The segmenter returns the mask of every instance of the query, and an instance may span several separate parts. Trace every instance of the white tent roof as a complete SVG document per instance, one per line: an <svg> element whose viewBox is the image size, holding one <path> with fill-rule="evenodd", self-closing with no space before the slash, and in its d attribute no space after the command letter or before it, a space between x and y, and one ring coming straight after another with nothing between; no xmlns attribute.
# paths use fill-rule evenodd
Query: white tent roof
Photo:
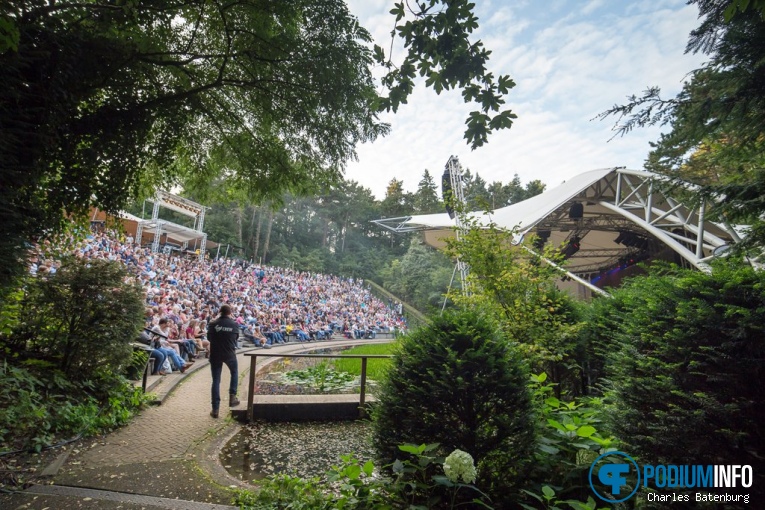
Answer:
<svg viewBox="0 0 765 510"><path fill-rule="evenodd" d="M523 201L496 210L487 215L483 212L471 212L468 217L477 221L479 225L486 225L491 221L501 228L511 229L518 227L519 232L525 232L554 211L561 204L567 202L614 170L613 168L605 168L582 173L556 187ZM413 227L418 226L424 229L433 229L456 228L456 220L451 218L445 213L411 216L402 223Z"/></svg>
<svg viewBox="0 0 765 510"><path fill-rule="evenodd" d="M733 227L705 221L705 207L687 207L671 197L672 190L663 185L664 177L647 172L616 167L586 171L557 186L527 200L488 213L474 212L467 216L479 226L487 226L492 220L497 227L517 231L519 240L528 232L548 234L547 244L564 247L568 243L580 246L567 258L566 267L571 273L592 275L617 266L625 260L643 259L656 256L671 257L673 251L694 266L703 269L716 248L737 242L741 238ZM438 248L444 247L445 239L454 236L456 221L445 213L376 220L377 224L396 232L422 231L427 243ZM569 214L574 203L583 210L581 217Z"/></svg>
<svg viewBox="0 0 765 510"><path fill-rule="evenodd" d="M562 204L567 203L591 186L613 171L613 168L605 168L586 172L578 175L556 187L523 201L495 210L492 216L495 223L501 227L510 229L517 227L520 233L524 233L551 214Z"/></svg>

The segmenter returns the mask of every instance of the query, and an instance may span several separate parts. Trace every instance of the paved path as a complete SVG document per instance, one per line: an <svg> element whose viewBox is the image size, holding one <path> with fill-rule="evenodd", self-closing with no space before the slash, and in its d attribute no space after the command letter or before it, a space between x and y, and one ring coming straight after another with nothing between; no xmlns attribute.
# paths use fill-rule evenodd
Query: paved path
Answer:
<svg viewBox="0 0 765 510"><path fill-rule="evenodd" d="M221 404L221 418L215 419L209 416L211 375L206 360L200 360L185 374L172 374L164 377L152 390L165 397L162 404L147 408L127 426L101 438L84 441L64 453L57 464L49 469L54 487L33 487L27 493L13 496L14 506L6 506L6 499L0 499L0 508L36 509L55 508L91 508L88 503L96 501L100 504L91 507L104 509L161 508L216 509L231 508L229 487L246 486L228 475L218 462L217 457L221 447L240 427L225 416L227 398ZM245 409L249 359L244 353L251 351L275 353L298 352L353 343L382 343L390 340L340 341L281 344L270 350L246 349L239 352L240 388L240 409ZM224 395L230 376L225 365L221 385ZM259 362L258 368L266 364Z"/></svg>
<svg viewBox="0 0 765 510"><path fill-rule="evenodd" d="M208 415L211 409L210 396L211 377L207 361L199 360L194 365L194 370L184 374L176 373L164 376L161 384L154 389L162 391L175 380L181 379L161 405L152 406L146 409L128 426L106 436L98 446L81 453L77 459L84 467L126 464L145 461L150 459L156 462L181 458L193 458L195 447L199 441L226 424L226 419L214 419ZM224 367L221 386L226 394L229 383L228 369ZM243 354L238 355L240 370L245 368L246 362Z"/></svg>

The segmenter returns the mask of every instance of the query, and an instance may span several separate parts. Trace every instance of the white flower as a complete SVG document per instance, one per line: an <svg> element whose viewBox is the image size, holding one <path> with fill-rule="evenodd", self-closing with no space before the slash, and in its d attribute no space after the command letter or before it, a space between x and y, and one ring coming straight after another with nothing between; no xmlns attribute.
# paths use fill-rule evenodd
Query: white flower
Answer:
<svg viewBox="0 0 765 510"><path fill-rule="evenodd" d="M465 483L471 483L475 481L476 477L476 470L472 456L469 453L456 449L446 458L443 467L445 475L451 482L456 483L461 479Z"/></svg>

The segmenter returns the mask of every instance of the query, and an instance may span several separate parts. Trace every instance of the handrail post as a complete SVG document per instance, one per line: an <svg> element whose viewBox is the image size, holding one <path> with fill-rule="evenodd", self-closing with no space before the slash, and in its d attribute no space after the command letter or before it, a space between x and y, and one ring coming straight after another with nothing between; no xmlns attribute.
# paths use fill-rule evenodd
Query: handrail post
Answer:
<svg viewBox="0 0 765 510"><path fill-rule="evenodd" d="M365 355L363 358L362 356L361 375L360 402L359 413L360 418L365 418L365 403L366 383L367 361L368 358Z"/></svg>
<svg viewBox="0 0 765 510"><path fill-rule="evenodd" d="M150 367L153 367L153 359L149 356L146 363L142 376L142 391L144 394L146 393L147 383Z"/></svg>
<svg viewBox="0 0 765 510"><path fill-rule="evenodd" d="M254 416L254 399L255 383L256 371L257 355L252 355L250 365L250 372L248 388L247 407L247 421L252 423Z"/></svg>

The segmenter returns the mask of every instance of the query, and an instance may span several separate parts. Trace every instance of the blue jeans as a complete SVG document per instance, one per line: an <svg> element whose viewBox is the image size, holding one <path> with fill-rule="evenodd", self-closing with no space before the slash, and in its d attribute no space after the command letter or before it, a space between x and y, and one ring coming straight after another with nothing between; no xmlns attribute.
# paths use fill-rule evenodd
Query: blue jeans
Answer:
<svg viewBox="0 0 765 510"><path fill-rule="evenodd" d="M216 360L210 359L210 364L212 376L211 399L212 409L215 411L219 410L221 398L220 395L220 388L222 369L224 363L228 366L231 376L229 391L229 395L236 395L238 387L238 363L236 357L225 360Z"/></svg>
<svg viewBox="0 0 765 510"><path fill-rule="evenodd" d="M165 347L160 347L158 350L162 351L171 361L171 364L174 365L173 370L179 370L185 365L185 361L179 356L173 348Z"/></svg>
<svg viewBox="0 0 765 510"><path fill-rule="evenodd" d="M157 375L163 370L162 366L166 358L166 354L158 349L153 349L150 353L150 357L155 360L152 374Z"/></svg>
<svg viewBox="0 0 765 510"><path fill-rule="evenodd" d="M192 340L188 339L183 342L184 348L190 359L191 359L196 356L197 350L196 343Z"/></svg>

